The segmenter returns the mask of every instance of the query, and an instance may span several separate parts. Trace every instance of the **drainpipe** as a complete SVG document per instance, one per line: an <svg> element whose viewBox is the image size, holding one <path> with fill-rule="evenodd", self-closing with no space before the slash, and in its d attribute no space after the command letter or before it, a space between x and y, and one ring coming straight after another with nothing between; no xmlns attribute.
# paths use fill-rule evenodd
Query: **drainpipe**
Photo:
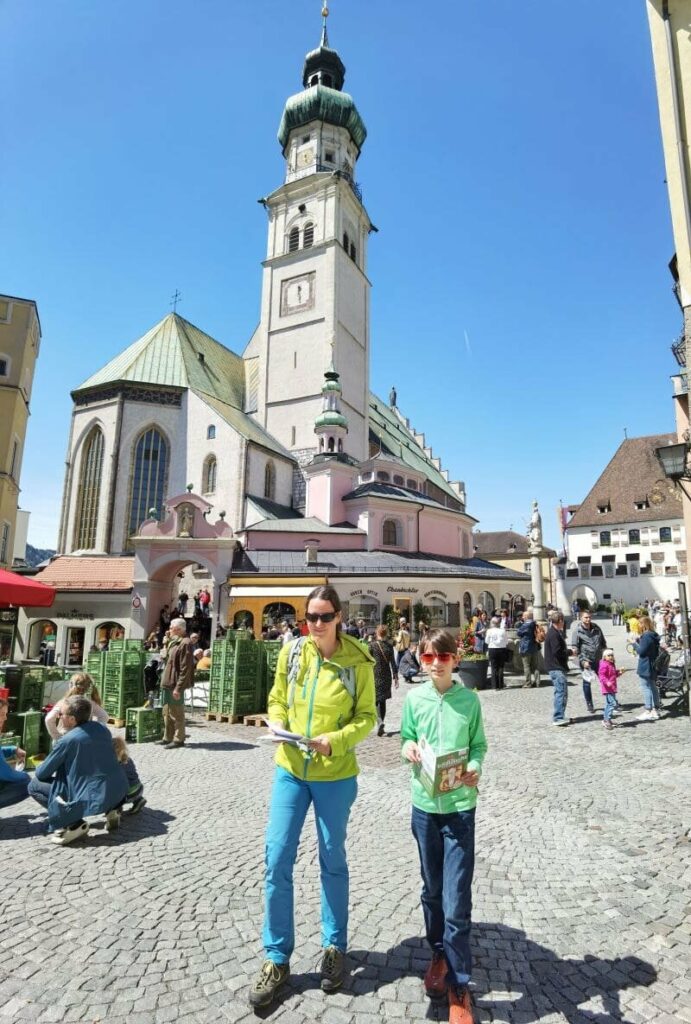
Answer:
<svg viewBox="0 0 691 1024"><path fill-rule="evenodd" d="M684 141L680 113L679 94L677 82L677 69L674 51L669 6L669 0L663 0L662 7L662 15L664 24L669 68L675 131L675 136L680 176L682 198L687 236L686 237L687 244L691 244L691 214L685 164Z"/></svg>
<svg viewBox="0 0 691 1024"><path fill-rule="evenodd" d="M111 476L109 484L106 525L104 538L105 542L104 549L106 554L111 554L114 513L114 508L119 462L119 454L122 428L124 397L121 390L118 400L118 408L113 452L111 456ZM125 506L125 516L129 516L129 511ZM162 510L158 513L162 516Z"/></svg>

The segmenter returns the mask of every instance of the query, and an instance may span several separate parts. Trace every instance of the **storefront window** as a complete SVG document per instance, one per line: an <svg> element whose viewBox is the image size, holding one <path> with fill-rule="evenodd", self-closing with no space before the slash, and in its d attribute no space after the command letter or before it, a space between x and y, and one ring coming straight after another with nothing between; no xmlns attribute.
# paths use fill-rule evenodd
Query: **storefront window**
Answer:
<svg viewBox="0 0 691 1024"><path fill-rule="evenodd" d="M380 603L376 598L358 597L348 601L347 618L356 620L363 619L368 627L375 627L381 623Z"/></svg>
<svg viewBox="0 0 691 1024"><path fill-rule="evenodd" d="M26 656L28 660L40 660L45 664L53 664L55 659L55 649L57 629L56 623L51 620L42 619L34 621L30 628Z"/></svg>
<svg viewBox="0 0 691 1024"><path fill-rule="evenodd" d="M85 629L81 627L70 627L67 631L67 651L66 664L69 666L81 666L83 662L85 633Z"/></svg>
<svg viewBox="0 0 691 1024"><path fill-rule="evenodd" d="M446 607L445 602L438 598L430 598L426 604L429 614L429 624L431 628L443 628L446 624Z"/></svg>
<svg viewBox="0 0 691 1024"><path fill-rule="evenodd" d="M292 626L296 620L296 610L292 605L282 602L275 602L265 606L262 615L262 621L263 627L268 628L276 626L280 626L281 622L288 621Z"/></svg>
<svg viewBox="0 0 691 1024"><path fill-rule="evenodd" d="M233 629L254 629L254 616L252 612L247 610L240 610L234 614L233 623Z"/></svg>
<svg viewBox="0 0 691 1024"><path fill-rule="evenodd" d="M110 640L116 640L124 638L125 632L123 626L119 623L112 621L105 622L96 627L94 642L96 647L100 650L107 650L107 646Z"/></svg>

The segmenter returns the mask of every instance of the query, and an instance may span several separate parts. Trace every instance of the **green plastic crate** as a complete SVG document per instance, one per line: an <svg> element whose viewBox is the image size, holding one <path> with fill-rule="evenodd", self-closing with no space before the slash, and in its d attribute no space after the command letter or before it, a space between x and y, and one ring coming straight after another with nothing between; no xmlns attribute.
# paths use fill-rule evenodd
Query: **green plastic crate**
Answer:
<svg viewBox="0 0 691 1024"><path fill-rule="evenodd" d="M22 728L20 734L22 739L21 746L29 757L39 753L42 716L41 711L27 711L17 716L22 723Z"/></svg>
<svg viewBox="0 0 691 1024"><path fill-rule="evenodd" d="M163 717L161 708L128 708L126 716L126 739L128 743L136 743L153 742L163 737Z"/></svg>

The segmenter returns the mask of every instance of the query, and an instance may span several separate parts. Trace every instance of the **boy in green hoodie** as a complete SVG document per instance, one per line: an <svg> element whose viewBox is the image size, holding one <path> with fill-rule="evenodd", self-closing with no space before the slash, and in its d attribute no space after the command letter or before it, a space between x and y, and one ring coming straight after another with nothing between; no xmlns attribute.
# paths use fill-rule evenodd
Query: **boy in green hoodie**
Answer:
<svg viewBox="0 0 691 1024"><path fill-rule="evenodd" d="M423 884L421 898L427 939L432 951L432 960L423 980L429 998L444 998L448 991L450 1024L473 1024L473 1010L468 987L471 976L470 932L471 926L471 892L474 863L474 833L477 787L487 746L484 731L480 702L476 694L455 681L452 674L458 660L455 638L448 632L434 629L421 644L420 663L431 679L408 694L404 707L401 730L402 756L414 766L412 781L412 831L418 846ZM437 754L467 749L467 764L452 788L434 797L429 796L420 779L421 743L422 739Z"/></svg>

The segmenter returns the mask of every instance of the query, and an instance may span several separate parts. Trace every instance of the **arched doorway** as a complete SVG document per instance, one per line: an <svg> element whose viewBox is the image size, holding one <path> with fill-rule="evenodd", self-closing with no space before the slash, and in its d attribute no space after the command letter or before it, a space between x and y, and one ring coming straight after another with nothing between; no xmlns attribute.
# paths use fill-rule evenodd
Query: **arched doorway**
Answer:
<svg viewBox="0 0 691 1024"><path fill-rule="evenodd" d="M466 622L470 622L472 615L473 610L472 601L472 595L466 591L463 595L463 610L464 618Z"/></svg>
<svg viewBox="0 0 691 1024"><path fill-rule="evenodd" d="M94 643L100 650L105 650L110 640L114 640L124 638L125 632L124 627L120 623L113 621L108 621L100 624L96 627L94 635Z"/></svg>
<svg viewBox="0 0 691 1024"><path fill-rule="evenodd" d="M478 606L490 615L495 611L495 600L492 594L488 591L484 591L479 595Z"/></svg>
<svg viewBox="0 0 691 1024"><path fill-rule="evenodd" d="M581 608L588 607L592 610L596 610L598 603L597 595L592 587L580 583L572 592L570 596L570 602L573 606L574 601L578 601Z"/></svg>
<svg viewBox="0 0 691 1024"><path fill-rule="evenodd" d="M296 610L292 605L287 603L278 601L265 605L262 614L262 624L263 628L270 628L280 626L281 622L286 621L291 625L294 625L296 620Z"/></svg>
<svg viewBox="0 0 691 1024"><path fill-rule="evenodd" d="M254 629L254 616L252 612L248 610L240 610L234 614L233 621L233 629Z"/></svg>
<svg viewBox="0 0 691 1024"><path fill-rule="evenodd" d="M30 628L29 633L26 656L28 660L36 660L43 657L45 650L52 650L54 653L57 631L57 626L54 621L47 619L40 619L33 622Z"/></svg>

